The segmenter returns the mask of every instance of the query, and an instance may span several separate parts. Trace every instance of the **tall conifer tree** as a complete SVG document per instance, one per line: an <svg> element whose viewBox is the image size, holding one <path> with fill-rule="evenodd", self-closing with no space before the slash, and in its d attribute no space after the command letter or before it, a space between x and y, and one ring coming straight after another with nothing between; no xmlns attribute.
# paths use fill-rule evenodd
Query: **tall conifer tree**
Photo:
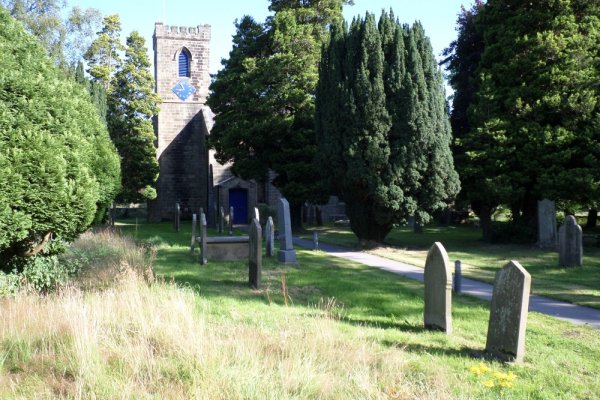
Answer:
<svg viewBox="0 0 600 400"><path fill-rule="evenodd" d="M115 75L112 94L109 99L109 113L108 118L110 134L121 156L122 188L119 197L121 201L134 202L139 202L156 197L155 183L159 170L154 144L154 133L151 118L158 113L159 96L154 92L154 80L149 69L150 65L144 38L134 30L127 39L126 44L125 62Z"/></svg>
<svg viewBox="0 0 600 400"><path fill-rule="evenodd" d="M409 216L414 215L420 224L428 222L432 212L444 208L459 190L458 177L454 169L449 145L451 134L445 107L442 79L429 43L420 24L414 24L412 28L400 25L392 14L383 13L377 29L374 17L369 14L362 20L354 20L347 34L338 26L332 27L331 41L323 50L323 62L320 71L316 116L316 122L322 168L330 175L336 189L343 195L353 230L362 241L382 241L395 223L405 222Z"/></svg>

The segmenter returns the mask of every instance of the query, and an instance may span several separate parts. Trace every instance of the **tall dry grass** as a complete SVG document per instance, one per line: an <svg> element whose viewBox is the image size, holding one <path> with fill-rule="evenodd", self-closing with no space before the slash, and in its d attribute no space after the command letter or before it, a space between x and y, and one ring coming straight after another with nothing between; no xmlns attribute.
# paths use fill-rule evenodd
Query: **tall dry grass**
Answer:
<svg viewBox="0 0 600 400"><path fill-rule="evenodd" d="M252 308L232 302L228 310L215 314L213 303L192 290L153 280L149 271L151 256L131 242L109 233L90 234L75 245L91 254L98 254L98 264L87 267L83 282L48 296L24 293L0 301L0 398L149 399L405 399L437 399L449 397L444 377L417 372L415 357L399 348L386 348L365 336L349 332L329 312L317 317L290 311L288 307L261 305ZM243 315L252 309L253 316Z"/></svg>

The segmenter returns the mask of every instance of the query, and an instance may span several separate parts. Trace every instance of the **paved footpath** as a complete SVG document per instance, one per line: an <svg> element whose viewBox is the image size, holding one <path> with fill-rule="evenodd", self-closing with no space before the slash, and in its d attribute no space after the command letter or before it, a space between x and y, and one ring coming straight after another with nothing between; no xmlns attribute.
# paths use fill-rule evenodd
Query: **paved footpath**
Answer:
<svg viewBox="0 0 600 400"><path fill-rule="evenodd" d="M586 324L600 331L600 310L573 304L535 295L530 295L529 310L549 315L576 324ZM412 279L423 281L423 268L373 255L363 252L353 251L347 248L327 244L319 243L319 249L333 256L342 258L397 274ZM461 294L466 294L484 300L491 301L492 293L492 285L463 277L461 281ZM294 244L309 249L314 247L312 240L293 238Z"/></svg>

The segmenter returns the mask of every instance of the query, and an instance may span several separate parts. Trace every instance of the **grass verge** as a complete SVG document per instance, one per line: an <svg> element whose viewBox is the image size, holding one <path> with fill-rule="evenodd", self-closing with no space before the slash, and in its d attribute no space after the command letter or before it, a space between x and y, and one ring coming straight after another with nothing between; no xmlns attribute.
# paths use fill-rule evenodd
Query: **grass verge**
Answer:
<svg viewBox="0 0 600 400"><path fill-rule="evenodd" d="M583 267L573 268L562 268L558 266L558 253L554 251L542 250L530 245L502 244L489 244L480 240L480 230L470 226L450 226L448 227L425 227L422 234L415 234L411 229L403 227L394 229L388 236L383 246L368 251L373 254L422 267L424 267L427 252L434 242L439 241L445 246L451 260L461 260L464 276L493 284L496 271L502 267L510 260L518 260L532 276L532 293L594 308L600 308L600 248L589 246L584 247L584 256ZM356 248L358 240L348 227L325 226L308 228L311 233L303 236L307 239L312 239L312 231L318 231L320 242Z"/></svg>
<svg viewBox="0 0 600 400"><path fill-rule="evenodd" d="M326 256L323 252L298 251L299 266L285 267L265 258L262 289L249 289L247 266L244 262L210 263L201 267L189 250L189 235L185 226L178 235L169 224L138 226L137 240L146 250L140 259L139 248L118 245L119 252L100 250L111 247L100 240L87 250L104 270L113 270L100 282L82 284L45 297L26 292L0 301L0 398L249 399L499 399L579 399L600 397L600 383L595 379L600 368L600 334L595 330L576 326L536 314L530 314L527 335L527 351L524 365L505 365L482 358L488 315L487 304L467 297L456 296L453 307L455 333L451 336L422 330L422 285L391 274ZM159 279L147 272L151 260ZM122 225L124 231L136 235L134 226ZM108 236L109 241L121 240ZM93 264L88 271L93 276Z"/></svg>

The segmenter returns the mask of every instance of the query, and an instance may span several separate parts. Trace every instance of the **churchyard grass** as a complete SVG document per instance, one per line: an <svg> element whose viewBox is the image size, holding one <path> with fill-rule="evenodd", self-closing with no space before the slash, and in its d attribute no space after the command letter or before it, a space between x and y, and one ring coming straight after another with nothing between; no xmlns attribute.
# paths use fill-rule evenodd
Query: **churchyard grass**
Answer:
<svg viewBox="0 0 600 400"><path fill-rule="evenodd" d="M156 279L146 273L148 260L139 258L140 267L127 264L139 259L128 255L104 263L104 257L96 256L100 264L116 264L118 273L110 286L96 285L94 290L67 289L47 297L25 293L0 301L0 398L82 398L169 399L192 398L229 399L404 399L579 399L600 397L600 382L596 379L600 366L600 332L533 313L528 318L525 364L509 366L483 358L490 305L462 295L453 299L453 336L423 330L423 284L379 270L331 257L319 251L298 250L298 266L283 266L271 258L264 258L261 290L249 289L247 262L210 262L200 267L197 253L189 254L190 223L183 221L180 233L174 233L172 224L119 224L121 230L133 236L145 248L151 249Z"/></svg>
<svg viewBox="0 0 600 400"><path fill-rule="evenodd" d="M426 226L421 234L414 233L412 229L405 227L395 228L386 239L384 245L367 251L373 254L423 267L428 250L435 241L441 241L448 253L451 261L461 260L463 276L492 283L496 272L510 260L517 260L532 276L532 293L590 307L600 308L600 248L588 245L584 247L583 267L571 268L562 268L558 266L558 253L554 251L542 250L532 245L502 244L489 244L480 240L481 234L478 228L471 226L452 226L444 227ZM359 242L349 228L340 226L327 225L322 227L309 227L304 239L312 239L312 231L318 230L320 242L356 248Z"/></svg>

